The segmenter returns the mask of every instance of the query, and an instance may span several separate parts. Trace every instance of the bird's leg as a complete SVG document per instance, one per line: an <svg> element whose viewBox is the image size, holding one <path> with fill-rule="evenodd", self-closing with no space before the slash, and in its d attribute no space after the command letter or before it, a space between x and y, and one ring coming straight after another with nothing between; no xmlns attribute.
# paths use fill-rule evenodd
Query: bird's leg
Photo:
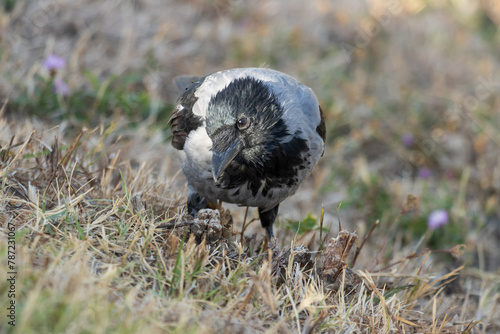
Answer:
<svg viewBox="0 0 500 334"><path fill-rule="evenodd" d="M273 224L277 216L279 207L279 204L270 210L263 212L261 208L258 209L260 219L262 227L266 229L267 235L269 240L270 240L274 237L273 228Z"/></svg>
<svg viewBox="0 0 500 334"><path fill-rule="evenodd" d="M195 192L193 192L189 194L187 202L188 213L195 218L197 218L198 212L200 209L204 209L208 207L208 203L206 198Z"/></svg>

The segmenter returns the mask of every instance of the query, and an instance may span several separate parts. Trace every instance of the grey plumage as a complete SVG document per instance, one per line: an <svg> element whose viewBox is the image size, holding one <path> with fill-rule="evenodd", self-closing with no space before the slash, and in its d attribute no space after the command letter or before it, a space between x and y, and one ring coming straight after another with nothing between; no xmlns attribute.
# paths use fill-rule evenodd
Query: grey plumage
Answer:
<svg viewBox="0 0 500 334"><path fill-rule="evenodd" d="M247 206L258 207L261 222L269 237L273 236L272 226L278 211L279 203L296 191L299 185L312 171L324 149L325 129L322 111L316 97L311 89L301 84L291 77L278 71L260 68L245 68L221 71L202 78L189 77L189 84L184 79L177 82L179 88L185 87L169 122L173 133L172 145L180 151L182 168L187 179L189 192L188 207L190 214L196 216L198 209L216 205L217 200Z"/></svg>
<svg viewBox="0 0 500 334"><path fill-rule="evenodd" d="M200 77L187 75L183 75L174 78L174 83L179 93L179 94L183 94L193 83L201 79Z"/></svg>

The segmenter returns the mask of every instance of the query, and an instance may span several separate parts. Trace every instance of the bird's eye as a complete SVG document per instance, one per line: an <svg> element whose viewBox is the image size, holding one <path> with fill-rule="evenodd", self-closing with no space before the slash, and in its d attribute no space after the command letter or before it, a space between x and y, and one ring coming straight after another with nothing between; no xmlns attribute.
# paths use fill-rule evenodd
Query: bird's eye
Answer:
<svg viewBox="0 0 500 334"><path fill-rule="evenodd" d="M247 129L250 125L251 124L251 120L247 117L245 116L241 116L237 121L237 125L238 129L243 130Z"/></svg>

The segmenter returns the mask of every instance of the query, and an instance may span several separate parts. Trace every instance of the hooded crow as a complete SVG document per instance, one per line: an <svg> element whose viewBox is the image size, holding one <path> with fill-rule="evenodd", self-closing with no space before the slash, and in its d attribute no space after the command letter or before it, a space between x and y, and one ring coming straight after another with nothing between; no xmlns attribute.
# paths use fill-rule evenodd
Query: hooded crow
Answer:
<svg viewBox="0 0 500 334"><path fill-rule="evenodd" d="M202 78L180 77L175 80L181 95L169 121L173 134L172 145L179 151L183 172L187 180L189 193L187 202L188 212L195 217L200 209L210 207L214 208L218 200L244 206L257 207L262 226L270 240L273 236L273 225L281 202L295 193L301 183L311 172L324 152L325 128L323 112L313 91L290 76L274 70L262 68L239 68L220 71Z"/></svg>

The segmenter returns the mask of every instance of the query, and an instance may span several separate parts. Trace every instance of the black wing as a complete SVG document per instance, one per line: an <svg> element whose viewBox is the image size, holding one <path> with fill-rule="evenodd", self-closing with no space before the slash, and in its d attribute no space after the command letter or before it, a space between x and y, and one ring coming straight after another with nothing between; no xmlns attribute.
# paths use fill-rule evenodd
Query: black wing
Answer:
<svg viewBox="0 0 500 334"><path fill-rule="evenodd" d="M203 118L194 114L192 108L198 99L195 95L195 93L198 88L203 82L205 78L194 78L195 81L185 88L185 89L178 101L178 104L173 111L170 119L168 123L172 130L173 135L172 142L172 146L178 150L183 150L186 139L189 133L203 124ZM173 80L179 88L179 84L177 78Z"/></svg>
<svg viewBox="0 0 500 334"><path fill-rule="evenodd" d="M321 120L319 125L317 126L316 130L317 132L323 140L323 142L325 142L326 136L326 128L325 123L323 109L322 111L321 105L319 108Z"/></svg>

